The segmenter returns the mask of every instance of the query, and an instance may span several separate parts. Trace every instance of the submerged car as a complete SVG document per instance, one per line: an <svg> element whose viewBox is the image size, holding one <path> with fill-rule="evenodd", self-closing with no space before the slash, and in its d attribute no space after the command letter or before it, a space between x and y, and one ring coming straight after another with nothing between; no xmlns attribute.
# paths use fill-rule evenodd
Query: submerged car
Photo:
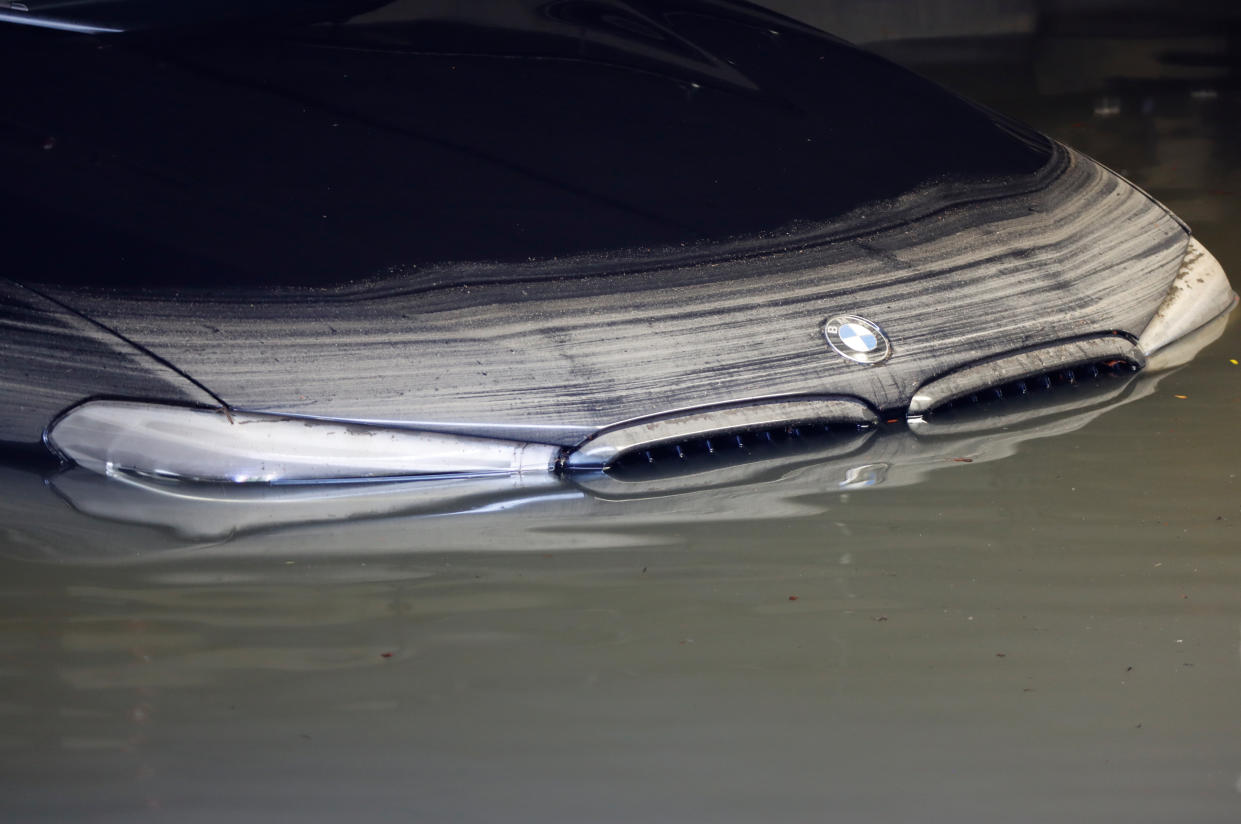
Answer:
<svg viewBox="0 0 1241 824"><path fill-rule="evenodd" d="M948 406L985 395L1016 401L1147 367L1148 359L1231 310L1237 300L1220 266L1177 217L1138 188L1085 156L845 42L754 6L721 0L603 1L212 3L28 2L0 11L0 46L22 76L3 91L0 192L5 196L0 442L39 444L91 471L191 481L272 483L608 468L637 455L740 449L772 432L817 427L850 432L888 422L924 423Z"/></svg>

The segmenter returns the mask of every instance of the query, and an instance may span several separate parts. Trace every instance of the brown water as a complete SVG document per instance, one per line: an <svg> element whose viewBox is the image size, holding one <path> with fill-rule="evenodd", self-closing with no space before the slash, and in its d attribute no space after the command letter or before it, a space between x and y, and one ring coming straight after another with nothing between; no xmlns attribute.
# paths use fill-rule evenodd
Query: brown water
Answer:
<svg viewBox="0 0 1241 824"><path fill-rule="evenodd" d="M1240 328L1234 324L1186 368L1134 382L1109 400L1005 432L916 443L899 434L838 454L773 459L729 474L637 489L598 481L412 499L395 490L383 504L292 502L260 524L237 502L145 509L86 478L0 469L0 812L9 820L130 821L142 814L181 821L394 819L440 821L1235 821L1241 818L1241 501ZM1098 20L1089 29L953 44L954 61L923 44L902 54L925 70L1088 151L1150 190L1186 219L1228 270L1241 274L1241 94L1228 39L1217 32L1114 37Z"/></svg>

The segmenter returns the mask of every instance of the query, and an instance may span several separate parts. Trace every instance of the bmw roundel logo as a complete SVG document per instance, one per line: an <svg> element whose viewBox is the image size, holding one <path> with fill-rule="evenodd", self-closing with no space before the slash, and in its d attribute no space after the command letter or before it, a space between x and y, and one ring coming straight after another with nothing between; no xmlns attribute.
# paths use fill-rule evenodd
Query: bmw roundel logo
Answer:
<svg viewBox="0 0 1241 824"><path fill-rule="evenodd" d="M832 349L845 358L861 363L876 364L883 362L891 355L891 343L878 325L861 317L850 315L837 315L826 320L823 327L824 336Z"/></svg>

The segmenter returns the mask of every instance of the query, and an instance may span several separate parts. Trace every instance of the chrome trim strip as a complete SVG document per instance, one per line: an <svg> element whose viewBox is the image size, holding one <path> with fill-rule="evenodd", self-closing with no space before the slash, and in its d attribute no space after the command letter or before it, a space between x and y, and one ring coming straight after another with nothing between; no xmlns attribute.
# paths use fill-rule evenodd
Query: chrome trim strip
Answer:
<svg viewBox="0 0 1241 824"><path fill-rule="evenodd" d="M1239 303L1239 299L1235 295L1227 308L1218 315L1188 334L1160 348L1148 357L1147 370L1165 370L1186 364L1205 348L1220 338L1226 330L1233 311Z"/></svg>
<svg viewBox="0 0 1241 824"><path fill-rule="evenodd" d="M1143 352L1129 340L1118 335L1106 335L1069 341L1050 346L1030 349L992 359L968 366L923 384L913 396L906 416L912 420L920 419L937 406L985 389L1058 369L1093 362L1111 360L1125 360L1141 368L1147 363Z"/></svg>
<svg viewBox="0 0 1241 824"><path fill-rule="evenodd" d="M1138 346L1146 355L1150 355L1197 329L1234 306L1237 298L1222 267L1216 259L1201 243L1191 236L1184 258L1176 276L1155 314L1139 337Z"/></svg>
<svg viewBox="0 0 1241 824"><path fill-rule="evenodd" d="M732 432L814 422L871 425L878 424L878 416L861 401L836 397L791 399L707 408L644 418L605 428L584 441L566 455L563 464L568 469L604 469L625 453L654 447L661 444Z"/></svg>
<svg viewBox="0 0 1241 824"><path fill-rule="evenodd" d="M91 401L69 411L50 426L45 439L51 449L87 469L106 475L129 473L174 480L225 483L287 483L441 475L505 474L534 471L549 472L562 448L553 445L372 426L253 413L123 401Z"/></svg>

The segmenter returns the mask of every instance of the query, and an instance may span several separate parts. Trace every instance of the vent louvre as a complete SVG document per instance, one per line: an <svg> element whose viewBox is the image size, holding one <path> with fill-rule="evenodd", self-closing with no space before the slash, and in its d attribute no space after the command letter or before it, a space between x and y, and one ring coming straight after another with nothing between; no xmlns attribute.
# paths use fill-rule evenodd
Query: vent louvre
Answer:
<svg viewBox="0 0 1241 824"><path fill-rule="evenodd" d="M869 424L808 422L803 424L794 424L714 434L709 437L695 437L624 452L607 466L606 473L619 480L638 480L704 471L758 461L820 451L835 446L855 443L858 435L872 429Z"/></svg>
<svg viewBox="0 0 1241 824"><path fill-rule="evenodd" d="M1117 332L1068 340L1050 345L1017 351L969 364L925 383L913 395L907 413L908 420L917 421L948 408L958 408L963 403L975 406L986 400L998 401L1011 396L1021 397L1086 382L1096 382L1103 376L1126 375L1146 366L1145 355L1127 338Z"/></svg>
<svg viewBox="0 0 1241 824"><path fill-rule="evenodd" d="M932 407L922 414L927 418L965 409L986 408L998 403L1054 393L1060 390L1079 390L1103 385L1115 379L1129 377L1139 369L1138 365L1127 360L1114 358L1070 366L1061 367L981 389L949 400Z"/></svg>
<svg viewBox="0 0 1241 824"><path fill-rule="evenodd" d="M669 454L677 461L685 460L691 454L715 455L724 446L743 448L755 432L768 432L772 442L783 434L796 438L809 434L813 427L827 427L835 433L837 426L854 433L878 422L878 417L865 403L857 399L834 396L783 398L693 409L629 421L597 432L564 455L559 464L563 470L600 470L615 465L625 456L650 453L651 460ZM741 437L741 446L736 447L738 433Z"/></svg>

